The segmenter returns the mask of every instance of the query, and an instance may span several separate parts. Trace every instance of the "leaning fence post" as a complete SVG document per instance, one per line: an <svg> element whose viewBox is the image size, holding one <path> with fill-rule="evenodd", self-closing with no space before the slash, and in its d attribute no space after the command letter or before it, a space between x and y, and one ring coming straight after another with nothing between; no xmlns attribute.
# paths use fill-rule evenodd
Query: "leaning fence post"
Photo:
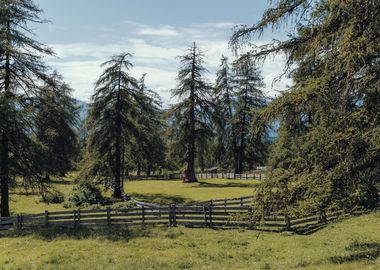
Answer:
<svg viewBox="0 0 380 270"><path fill-rule="evenodd" d="M110 226L111 226L111 211L110 207L107 207L107 225Z"/></svg>
<svg viewBox="0 0 380 270"><path fill-rule="evenodd" d="M49 214L47 210L46 210L44 214L44 223L45 227L48 227L49 225Z"/></svg>

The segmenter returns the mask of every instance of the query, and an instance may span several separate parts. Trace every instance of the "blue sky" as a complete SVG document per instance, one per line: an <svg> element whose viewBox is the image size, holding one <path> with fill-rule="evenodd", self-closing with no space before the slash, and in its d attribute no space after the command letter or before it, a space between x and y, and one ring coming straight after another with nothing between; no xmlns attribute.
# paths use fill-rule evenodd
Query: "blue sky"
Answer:
<svg viewBox="0 0 380 270"><path fill-rule="evenodd" d="M44 18L52 21L47 24L34 26L38 39L52 47L56 53L56 57L46 59L50 65L61 72L74 89L74 97L88 102L93 90L93 84L101 72L99 65L107 60L109 56L123 52L131 52L134 56L132 60L134 64L132 74L138 77L147 72L147 85L161 95L166 104L173 102L170 98L170 89L174 88L176 84L175 78L178 67L178 61L175 57L182 54L195 40L207 56L207 67L210 72L206 75L212 83L215 78L215 72L222 54L227 55L233 61L233 56L228 46L228 41L233 31L233 27L240 24L251 24L257 21L268 6L269 1L259 0L202 0L183 1L179 0L34 0L44 11ZM266 86L266 92L271 96L275 95L277 90L283 90L290 81L285 79L272 85L274 78L281 73L284 61L281 57L277 57L265 63L262 68ZM268 33L255 43L261 43L284 35L279 33Z"/></svg>

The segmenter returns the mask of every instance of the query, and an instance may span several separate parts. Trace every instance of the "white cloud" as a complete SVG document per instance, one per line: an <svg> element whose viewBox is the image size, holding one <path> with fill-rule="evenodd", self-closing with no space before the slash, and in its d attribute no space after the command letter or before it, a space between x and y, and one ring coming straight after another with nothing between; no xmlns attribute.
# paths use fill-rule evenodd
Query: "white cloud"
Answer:
<svg viewBox="0 0 380 270"><path fill-rule="evenodd" d="M131 74L138 77L147 72L147 83L149 87L157 91L162 97L165 103L170 103L170 89L174 88L176 84L175 78L179 64L175 56L182 55L192 42L196 41L207 57L207 67L211 73L206 75L212 83L215 78L215 70L219 65L222 53L232 60L233 56L228 44L231 33L231 28L236 24L229 22L215 22L196 24L186 27L177 27L164 25L154 26L128 21L123 21L120 29L106 29L110 34L114 33L114 38L102 43L86 42L66 44L51 44L59 58L49 58L48 61L52 66L60 71L75 90L74 94L77 98L88 102L93 90L94 83L101 73L100 64L105 61L111 56L123 52L131 52L134 56L131 61L135 64ZM283 58L277 57L272 61L266 62L263 67L263 74L266 85L266 91L272 96L276 94L276 90L283 90L292 81L285 79L272 85L273 79L281 73L285 62ZM98 30L105 32L105 28Z"/></svg>

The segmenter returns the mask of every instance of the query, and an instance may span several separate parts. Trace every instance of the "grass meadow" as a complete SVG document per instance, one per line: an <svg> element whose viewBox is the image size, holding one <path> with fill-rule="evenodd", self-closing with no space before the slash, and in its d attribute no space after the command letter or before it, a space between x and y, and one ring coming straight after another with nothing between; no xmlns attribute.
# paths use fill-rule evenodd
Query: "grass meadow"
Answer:
<svg viewBox="0 0 380 270"><path fill-rule="evenodd" d="M330 269L354 270L359 269L380 269L380 211L369 214L331 223L325 228L311 235L296 235L289 233L264 233L248 230L224 230L156 227L142 227L136 228L118 227L99 229L84 229L79 230L65 229L44 229L33 231L17 231L0 232L1 243L0 254L0 270L17 269L27 270L42 269L86 269L90 270L101 269L219 269Z"/></svg>
<svg viewBox="0 0 380 270"><path fill-rule="evenodd" d="M180 227L173 228L161 227L116 227L97 229L82 228L77 230L57 228L0 232L0 270L77 269L81 270L110 269L198 269L261 269L265 270L276 269L340 269L344 270L369 269L380 269L380 211L369 214L340 220L311 235L299 235L291 233L278 233L260 232L251 230L195 229ZM190 203L190 202L252 195L255 187L259 185L258 181L210 179L193 184L184 184L179 180L145 181L125 182L125 191L138 199L158 203ZM41 202L38 195L19 189L12 192L11 208L14 213L39 213L44 211L63 210L62 204L46 204ZM64 179L54 181L53 187L67 196L73 187L73 176L71 175Z"/></svg>

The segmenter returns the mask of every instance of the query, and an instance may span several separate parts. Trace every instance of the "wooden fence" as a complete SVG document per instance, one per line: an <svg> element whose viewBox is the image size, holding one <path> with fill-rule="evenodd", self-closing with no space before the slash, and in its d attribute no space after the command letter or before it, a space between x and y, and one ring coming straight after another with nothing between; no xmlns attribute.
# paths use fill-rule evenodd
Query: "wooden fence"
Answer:
<svg viewBox="0 0 380 270"><path fill-rule="evenodd" d="M217 178L222 179L233 179L252 180L261 180L265 178L265 174L261 173L263 172L249 173L238 174L232 173L227 173L221 172L223 173L200 173L196 174L198 179L213 179Z"/></svg>
<svg viewBox="0 0 380 270"><path fill-rule="evenodd" d="M238 174L232 173L226 173L222 172L224 173L196 173L197 178L200 179L217 179L215 178L224 179L232 179L253 180L261 180L265 178L265 174L261 172L251 173ZM177 173L177 174L155 175L148 176L144 175L132 175L128 176L128 180L136 181L137 180L160 180L181 179L182 175Z"/></svg>
<svg viewBox="0 0 380 270"><path fill-rule="evenodd" d="M138 207L121 209L114 209L110 208L90 210L84 210L80 209L54 212L45 211L44 213L31 215L19 215L8 218L0 218L0 229L4 230L13 228L18 229L34 227L48 227L53 226L77 228L79 226L85 226L96 227L101 226L124 225L128 226L143 225L183 226L194 227L239 227L252 228L262 230L278 231L289 230L300 230L311 225L316 225L322 222L320 214L316 214L304 217L296 218L297 217L289 218L280 213L275 213L268 215L260 223L252 223L248 215L253 209L252 196L237 198L207 201L202 204L196 205L156 205L138 202ZM323 222L335 219L342 216L347 215L342 211L327 213L326 218Z"/></svg>

